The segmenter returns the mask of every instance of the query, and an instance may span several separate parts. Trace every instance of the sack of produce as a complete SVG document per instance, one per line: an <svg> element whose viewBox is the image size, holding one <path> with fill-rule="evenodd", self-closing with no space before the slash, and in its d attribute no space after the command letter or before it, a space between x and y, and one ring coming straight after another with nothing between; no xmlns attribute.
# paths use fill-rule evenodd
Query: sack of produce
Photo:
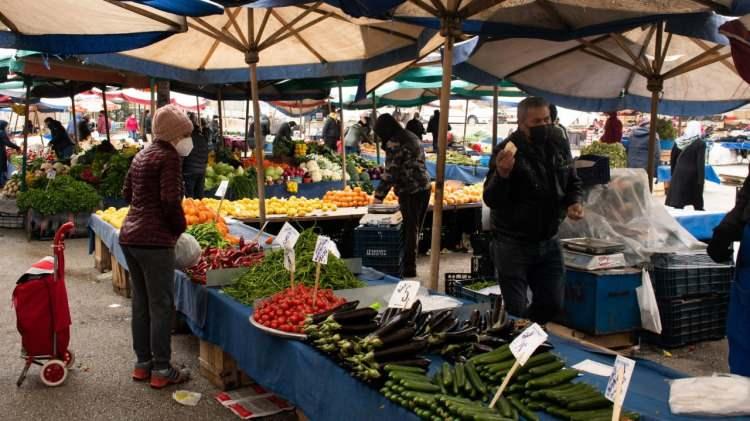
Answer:
<svg viewBox="0 0 750 421"><path fill-rule="evenodd" d="M199 261L201 256L202 250L197 240L192 235L185 233L183 233L178 240L175 246L176 268L182 270L196 265Z"/></svg>

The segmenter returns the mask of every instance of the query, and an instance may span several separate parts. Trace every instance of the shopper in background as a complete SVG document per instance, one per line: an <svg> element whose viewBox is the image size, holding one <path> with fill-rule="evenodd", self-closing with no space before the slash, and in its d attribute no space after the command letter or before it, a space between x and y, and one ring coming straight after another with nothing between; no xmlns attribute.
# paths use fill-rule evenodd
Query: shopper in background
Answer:
<svg viewBox="0 0 750 421"><path fill-rule="evenodd" d="M648 165L648 155L649 133L650 128L648 120L642 122L639 126L632 131L626 148L627 154L627 164L628 168L641 168L647 171ZM656 174L660 159L661 152L659 138L658 134L656 134L654 153L654 165L652 174Z"/></svg>
<svg viewBox="0 0 750 421"><path fill-rule="evenodd" d="M128 132L130 138L135 141L138 141L139 124L137 118L136 120L135 114L131 114L126 120L125 125L126 129Z"/></svg>
<svg viewBox="0 0 750 421"><path fill-rule="evenodd" d="M553 125L560 129L564 137L565 141L569 143L569 139L567 130L560 122L556 105L550 103L549 107L550 111L550 117Z"/></svg>
<svg viewBox="0 0 750 421"><path fill-rule="evenodd" d="M214 115L209 126L210 134L209 141L215 145L219 143L219 139L220 135L219 132L221 128L219 122L218 116Z"/></svg>
<svg viewBox="0 0 750 421"><path fill-rule="evenodd" d="M66 129L67 132L71 140L75 142L80 141L76 137L77 126L74 129L74 125L76 125L81 121L82 117L83 116L79 113L75 113L75 118L73 118L69 119Z"/></svg>
<svg viewBox="0 0 750 421"><path fill-rule="evenodd" d="M667 191L665 205L680 209L690 205L696 210L704 210L704 204L703 195L705 179L706 145L703 140L702 127L700 121L688 121L684 135L676 139L672 149L670 161L671 175L670 185Z"/></svg>
<svg viewBox="0 0 750 421"><path fill-rule="evenodd" d="M368 112L362 112L358 121L347 129L344 139L344 144L347 154L360 154L360 146L362 142L370 142L370 141L365 128L367 125Z"/></svg>
<svg viewBox="0 0 750 421"><path fill-rule="evenodd" d="M74 150L74 145L64 127L60 122L49 117L46 117L44 121L51 135L51 139L48 143L49 147L53 150L59 161L68 161L73 154Z"/></svg>
<svg viewBox="0 0 750 421"><path fill-rule="evenodd" d="M109 122L104 111L100 111L98 116L96 129L101 136L105 136L108 131L110 130L108 127Z"/></svg>
<svg viewBox="0 0 750 421"><path fill-rule="evenodd" d="M261 124L261 145L265 145L266 136L270 135L270 121L267 116L261 114L260 118ZM249 126L248 146L251 150L255 148L256 143L255 134L255 120Z"/></svg>
<svg viewBox="0 0 750 421"><path fill-rule="evenodd" d="M151 134L151 123L152 125L150 110L146 109L142 117L141 125L140 125L142 133L141 132L141 137L143 140L143 142L149 142Z"/></svg>
<svg viewBox="0 0 750 421"><path fill-rule="evenodd" d="M623 131L623 125L617 116L617 111L607 112L608 118L605 123L604 128L604 133L600 140L601 142L606 143L621 143L622 139Z"/></svg>
<svg viewBox="0 0 750 421"><path fill-rule="evenodd" d="M327 147L333 151L337 151L337 143L341 137L341 130L339 121L338 116L336 112L331 112L325 121L322 131L322 137L324 142Z"/></svg>
<svg viewBox="0 0 750 421"><path fill-rule="evenodd" d="M201 132L197 117L192 113L188 113L188 117L193 124L193 130L191 135L193 147L189 155L183 159L182 168L185 191L185 196L190 198L201 199L204 197L204 192L205 176L208 160L209 151L208 140Z"/></svg>
<svg viewBox="0 0 750 421"><path fill-rule="evenodd" d="M378 117L374 129L375 134L381 139L386 155L385 171L382 175L380 183L374 193L374 203L381 203L392 186L399 200L400 210L403 218L401 236L402 236L401 277L406 278L417 277L416 269L417 243L429 202L430 194L430 178L425 166L425 155L416 136L411 132L406 130L389 114L384 114Z"/></svg>
<svg viewBox="0 0 750 421"><path fill-rule="evenodd" d="M272 149L272 153L275 158L279 158L287 162L291 161L294 157L294 143L292 139L292 135L293 131L296 126L296 122L292 121L281 123L274 138Z"/></svg>
<svg viewBox="0 0 750 421"><path fill-rule="evenodd" d="M484 187L483 200L491 210L491 222L495 237L493 246L499 284L509 312L514 316L527 318L539 323L545 323L553 319L563 308L564 296L564 266L558 232L559 226L565 217L577 220L583 217L581 181L576 174L569 146L560 130L551 120L549 104L543 98L529 97L518 104L518 129L514 132L494 150ZM527 291L530 287L534 299L529 306Z"/></svg>
<svg viewBox="0 0 750 421"><path fill-rule="evenodd" d="M415 134L421 143L423 136L426 132L424 127L420 119L420 116L418 112L415 112L412 119L408 121L406 125L406 129Z"/></svg>
<svg viewBox="0 0 750 421"><path fill-rule="evenodd" d="M129 269L132 292L132 326L133 346L137 359L132 376L135 381L149 381L152 388L161 388L173 384L183 383L189 379L189 371L185 369L180 370L171 365L171 331L174 312L175 243L186 228L186 220L182 208L183 186L181 170L181 158L189 155L193 148L191 134L194 127L183 111L173 105L166 105L155 112L153 118L154 141L136 155L127 174L123 189L123 196L130 205L130 209L121 229L119 239Z"/></svg>
<svg viewBox="0 0 750 421"><path fill-rule="evenodd" d="M427 130L426 131L432 135L433 149L433 153L438 153L439 126L440 114L440 110L435 110L433 115L428 122ZM450 144L451 140L447 134L446 143ZM449 132L452 128L449 124L447 129Z"/></svg>
<svg viewBox="0 0 750 421"><path fill-rule="evenodd" d="M90 119L89 115L85 115L78 121L78 137L79 135L78 141L80 142L85 141L90 139L92 133Z"/></svg>
<svg viewBox="0 0 750 421"><path fill-rule="evenodd" d="M8 174L7 156L6 151L6 147L12 148L18 151L21 151L21 148L13 143L10 139L8 135L8 122L4 120L0 120L0 187L4 186L7 180Z"/></svg>

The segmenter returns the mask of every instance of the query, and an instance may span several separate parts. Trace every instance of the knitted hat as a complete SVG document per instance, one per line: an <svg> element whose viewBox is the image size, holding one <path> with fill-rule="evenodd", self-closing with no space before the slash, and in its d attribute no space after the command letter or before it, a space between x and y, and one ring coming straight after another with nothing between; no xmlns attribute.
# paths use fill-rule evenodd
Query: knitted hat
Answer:
<svg viewBox="0 0 750 421"><path fill-rule="evenodd" d="M188 136L193 130L193 125L186 115L184 111L174 105L169 104L157 109L154 114L152 130L155 139L171 142L184 136Z"/></svg>

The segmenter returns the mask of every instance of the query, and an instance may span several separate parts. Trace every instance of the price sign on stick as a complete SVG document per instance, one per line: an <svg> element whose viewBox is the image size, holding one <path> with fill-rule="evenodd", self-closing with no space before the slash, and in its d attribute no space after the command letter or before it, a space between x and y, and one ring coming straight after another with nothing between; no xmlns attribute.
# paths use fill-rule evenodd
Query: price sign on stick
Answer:
<svg viewBox="0 0 750 421"><path fill-rule="evenodd" d="M46 174L47 179L48 179L52 180L56 178L56 170L52 169L50 169Z"/></svg>
<svg viewBox="0 0 750 421"><path fill-rule="evenodd" d="M329 241L328 246L329 244L329 252L338 258L341 258L341 255L339 251L335 242L333 241Z"/></svg>
<svg viewBox="0 0 750 421"><path fill-rule="evenodd" d="M228 187L229 181L227 180L222 180L220 184L215 193L215 196L220 198L224 198L226 194Z"/></svg>
<svg viewBox="0 0 750 421"><path fill-rule="evenodd" d="M287 222L285 222L275 239L274 242L280 245L285 249L293 249L299 237L299 233L292 225Z"/></svg>
<svg viewBox="0 0 750 421"><path fill-rule="evenodd" d="M612 420L618 420L622 409L622 405L627 392L635 365L635 361L631 359L618 355L615 361L612 374L609 378L605 393L605 397L614 403Z"/></svg>
<svg viewBox="0 0 750 421"><path fill-rule="evenodd" d="M312 258L313 262L320 264L327 264L328 256L331 246L330 247L331 240L329 237L320 235L317 239L314 251Z"/></svg>
<svg viewBox="0 0 750 421"><path fill-rule="evenodd" d="M294 275L296 267L295 252L293 248L288 249L284 249L284 266L290 273L290 283L293 288L294 286Z"/></svg>
<svg viewBox="0 0 750 421"><path fill-rule="evenodd" d="M390 308L406 309L410 308L417 299L417 294L420 287L420 282L416 281L399 281L390 298L388 306Z"/></svg>
<svg viewBox="0 0 750 421"><path fill-rule="evenodd" d="M546 341L548 336L538 324L534 323L525 330L512 341L509 347L516 360L514 364L506 375L501 385L490 404L490 409L494 407L513 376L520 366L525 365L528 360L539 346Z"/></svg>

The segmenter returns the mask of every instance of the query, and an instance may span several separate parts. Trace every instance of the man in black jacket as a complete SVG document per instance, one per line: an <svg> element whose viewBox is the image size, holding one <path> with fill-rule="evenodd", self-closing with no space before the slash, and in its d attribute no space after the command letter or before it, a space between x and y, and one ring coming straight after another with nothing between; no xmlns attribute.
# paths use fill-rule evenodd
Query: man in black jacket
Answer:
<svg viewBox="0 0 750 421"><path fill-rule="evenodd" d="M337 143L341 137L341 131L339 117L336 112L332 112L325 120L321 135L324 142L326 146L330 149L335 152L337 151Z"/></svg>
<svg viewBox="0 0 750 421"><path fill-rule="evenodd" d="M183 159L182 168L185 196L189 198L202 199L204 195L204 190L205 176L209 152L208 139L203 135L196 117L193 113L188 113L188 116L193 123L193 131L191 135L193 143L193 148L188 156Z"/></svg>
<svg viewBox="0 0 750 421"><path fill-rule="evenodd" d="M413 119L408 121L406 125L406 130L410 131L416 135L421 142L422 136L426 133L425 129L421 121L420 122L420 117L419 113L414 113Z"/></svg>
<svg viewBox="0 0 750 421"><path fill-rule="evenodd" d="M564 267L558 232L559 225L566 216L576 220L584 217L581 202L581 182L575 171L569 147L560 129L555 126L550 117L549 105L543 98L529 97L518 105L519 128L494 150L484 187L483 200L491 210L491 223L495 234L494 253L500 287L510 313L519 317L526 317L538 323L547 323L562 310L564 294ZM527 288L532 290L533 302L528 306Z"/></svg>

